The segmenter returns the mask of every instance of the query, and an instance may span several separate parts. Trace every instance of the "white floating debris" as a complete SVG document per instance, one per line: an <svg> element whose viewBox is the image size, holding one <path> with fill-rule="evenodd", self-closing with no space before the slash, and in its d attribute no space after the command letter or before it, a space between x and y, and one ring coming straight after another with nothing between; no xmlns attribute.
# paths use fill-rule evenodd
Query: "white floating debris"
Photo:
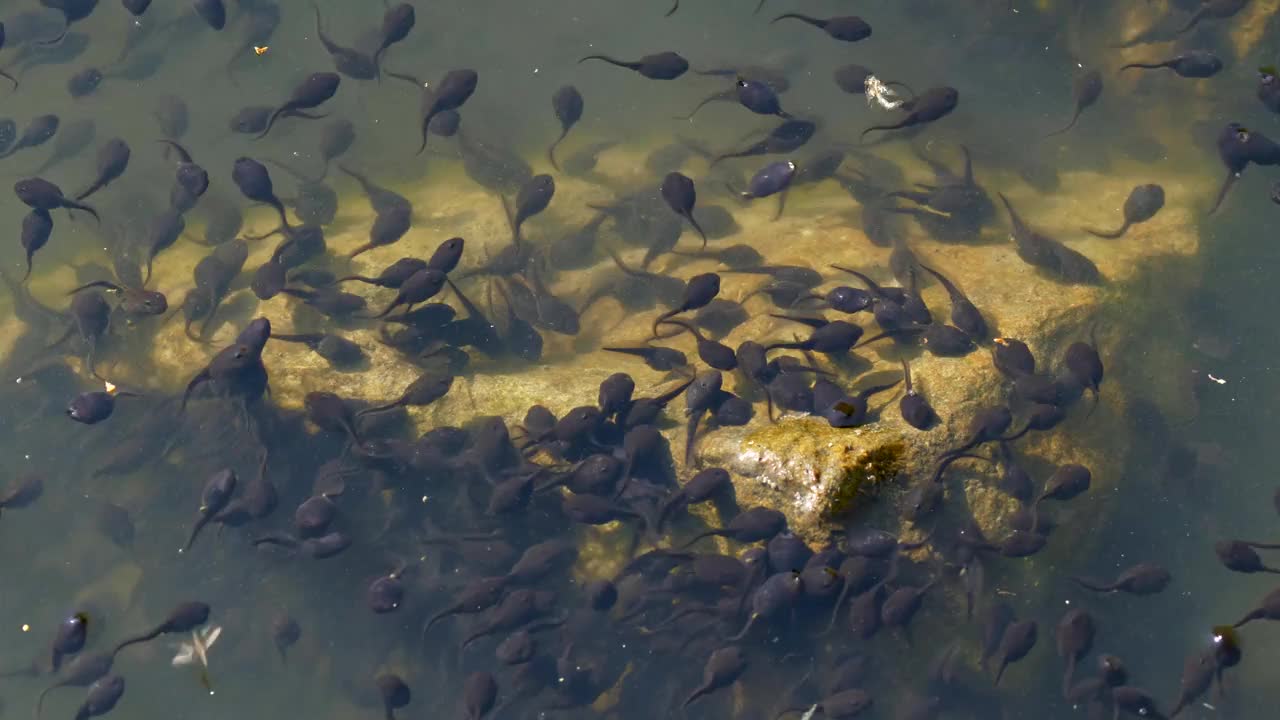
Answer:
<svg viewBox="0 0 1280 720"><path fill-rule="evenodd" d="M197 660L203 668L208 668L208 651L220 636L222 630L221 626L203 627L191 632L191 642L182 642L178 644L178 651L171 662L174 667L179 667L194 664Z"/></svg>
<svg viewBox="0 0 1280 720"><path fill-rule="evenodd" d="M905 101L898 98L897 92L888 86L873 75L868 75L864 82L864 91L869 105L878 104L882 109L889 110L898 109Z"/></svg>

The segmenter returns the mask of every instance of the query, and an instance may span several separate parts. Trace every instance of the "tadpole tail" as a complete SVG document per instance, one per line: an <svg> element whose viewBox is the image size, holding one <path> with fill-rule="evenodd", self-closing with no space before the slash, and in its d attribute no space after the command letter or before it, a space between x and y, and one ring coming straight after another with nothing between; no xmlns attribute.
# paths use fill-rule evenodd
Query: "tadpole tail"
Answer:
<svg viewBox="0 0 1280 720"><path fill-rule="evenodd" d="M1118 73L1128 69L1159 69L1169 66L1165 63L1131 63L1119 68Z"/></svg>
<svg viewBox="0 0 1280 720"><path fill-rule="evenodd" d="M678 11L680 3L680 0L674 0L672 7L664 14L664 17L669 17Z"/></svg>
<svg viewBox="0 0 1280 720"><path fill-rule="evenodd" d="M612 352L640 357L644 357L645 353L645 350L637 348L613 347L603 347L602 350Z"/></svg>
<svg viewBox="0 0 1280 720"><path fill-rule="evenodd" d="M901 328L894 330L888 330L861 341L854 345L853 349L857 349L874 342L887 338L894 338L904 336L921 334L924 330L921 328Z"/></svg>
<svg viewBox="0 0 1280 720"><path fill-rule="evenodd" d="M606 55L589 55L580 59L578 62L580 64L588 60L600 60L616 66L634 70L639 64L621 61Z"/></svg>
<svg viewBox="0 0 1280 720"><path fill-rule="evenodd" d="M299 546L299 542L295 538L280 534L272 534L253 539L251 543L255 548L264 544L281 546L291 549L295 549Z"/></svg>
<svg viewBox="0 0 1280 720"><path fill-rule="evenodd" d="M678 505L685 499L678 492L670 497L660 506L654 519L654 532L660 535L662 527L665 523L668 516L674 509Z"/></svg>
<svg viewBox="0 0 1280 720"><path fill-rule="evenodd" d="M1254 620L1265 618L1265 610L1258 608L1251 611L1240 620L1231 626L1234 628L1238 628Z"/></svg>
<svg viewBox="0 0 1280 720"><path fill-rule="evenodd" d="M728 642L735 642L742 639L750 630L758 618L759 614L753 613L739 632L733 636L724 639Z"/></svg>
<svg viewBox="0 0 1280 720"><path fill-rule="evenodd" d="M75 196L74 200L78 202L87 198L101 189L106 185L101 179L97 180L83 191Z"/></svg>
<svg viewBox="0 0 1280 720"><path fill-rule="evenodd" d="M285 209L282 203L278 201L278 200L270 205L276 210L280 217L282 225L282 229L286 235L291 234L293 229L288 221Z"/></svg>
<svg viewBox="0 0 1280 720"><path fill-rule="evenodd" d="M398 400L390 403L363 409L355 413L353 417L357 420L368 415L390 410L401 405L400 401Z"/></svg>
<svg viewBox="0 0 1280 720"><path fill-rule="evenodd" d="M283 162L270 158L265 158L264 162L284 170L298 180L306 182L318 182L324 178L312 178L296 168Z"/></svg>
<svg viewBox="0 0 1280 720"><path fill-rule="evenodd" d="M782 343L775 343L764 347L766 353L773 350L785 350L789 349L794 350L805 350L806 346L804 342L786 342Z"/></svg>
<svg viewBox="0 0 1280 720"><path fill-rule="evenodd" d="M35 711L35 718L38 720L41 714L44 700L49 692L59 686L57 684L44 689L38 696Z"/></svg>
<svg viewBox="0 0 1280 720"><path fill-rule="evenodd" d="M112 654L113 658L120 653L123 649L132 645L148 642L158 637L162 632L162 628L159 627L147 633L123 641L113 649Z"/></svg>
<svg viewBox="0 0 1280 720"><path fill-rule="evenodd" d="M32 41L32 44L45 47L51 47L59 44L64 40L68 33L70 28L70 24L66 24L57 37L48 40L36 41Z"/></svg>
<svg viewBox="0 0 1280 720"><path fill-rule="evenodd" d="M381 70L381 74L413 84L419 88L423 87L422 81L415 77L404 73L399 73L389 70Z"/></svg>
<svg viewBox="0 0 1280 720"><path fill-rule="evenodd" d="M680 620L689 616L704 613L711 613L715 611L710 608L699 606L692 606L675 611L669 616L653 626L643 628L650 634L656 633L674 624Z"/></svg>
<svg viewBox="0 0 1280 720"><path fill-rule="evenodd" d="M66 331L57 339L44 348L47 350L57 347L68 340L75 331L75 325L68 325Z"/></svg>
<svg viewBox="0 0 1280 720"><path fill-rule="evenodd" d="M835 626L847 595L851 587L848 577L844 577L841 591L833 608L831 618L828 624L818 635L820 637L828 635Z"/></svg>
<svg viewBox="0 0 1280 720"><path fill-rule="evenodd" d="M170 151L177 153L181 162L188 164L192 163L193 159L189 151L181 144L171 139L163 138L156 141L157 142L166 145L165 158L168 159L168 155Z"/></svg>
<svg viewBox="0 0 1280 720"><path fill-rule="evenodd" d="M691 415L688 421L687 426L685 453L685 461L687 467L692 463L693 452L695 447L698 428L704 411L700 410Z"/></svg>
<svg viewBox="0 0 1280 720"><path fill-rule="evenodd" d="M995 677L994 684L997 687L999 687L1002 677L1008 665L1008 660L1002 660Z"/></svg>
<svg viewBox="0 0 1280 720"><path fill-rule="evenodd" d="M695 115L705 106L717 100L720 96L717 94L703 100L691 110L689 114L685 116L674 116L672 119L686 121L692 120Z"/></svg>
<svg viewBox="0 0 1280 720"><path fill-rule="evenodd" d="M1019 431L1017 431L1009 436L998 438L995 442L1013 442L1027 434L1032 428L1030 422ZM969 457L979 458L981 456L971 455L966 455ZM987 458L980 458L984 460Z"/></svg>
<svg viewBox="0 0 1280 720"><path fill-rule="evenodd" d="M1069 123L1064 127L1056 131L1050 133L1044 136L1044 139L1065 133L1073 128L1077 122L1082 112L1082 108L1077 107Z"/></svg>
<svg viewBox="0 0 1280 720"><path fill-rule="evenodd" d="M197 335L192 335L191 328L195 321L193 320L188 320L184 326L184 334L190 339L195 342L206 344L210 343Z"/></svg>
<svg viewBox="0 0 1280 720"><path fill-rule="evenodd" d="M860 143L864 137L869 133L876 130L889 131L900 129L906 126L904 120L903 122L887 125L880 125L872 126L864 130L859 136Z"/></svg>
<svg viewBox="0 0 1280 720"><path fill-rule="evenodd" d="M658 334L657 327L676 315L679 311L671 310L659 316L654 322L651 330L653 338L657 338Z"/></svg>
<svg viewBox="0 0 1280 720"><path fill-rule="evenodd" d="M1185 26L1175 33L1175 35L1182 35L1194 28L1205 16L1205 10L1202 8L1193 15Z"/></svg>
<svg viewBox="0 0 1280 720"><path fill-rule="evenodd" d="M707 245L708 239L704 231L694 217L692 211L688 211L684 216L699 236L702 242L702 249L705 249Z"/></svg>
<svg viewBox="0 0 1280 720"><path fill-rule="evenodd" d="M101 220L97 210L87 204L81 203L71 199L63 198L63 207L82 211L87 213L94 217L95 221L100 224Z"/></svg>
<svg viewBox="0 0 1280 720"><path fill-rule="evenodd" d="M429 132L429 124L434 117L434 113L428 113L423 118L421 126L421 143L415 155L420 155L424 152L428 144Z"/></svg>
<svg viewBox="0 0 1280 720"><path fill-rule="evenodd" d="M932 480L934 483L941 482L943 475L948 467L957 460L962 457L967 456L964 451L972 448L964 447L943 457L933 475Z"/></svg>
<svg viewBox="0 0 1280 720"><path fill-rule="evenodd" d="M1129 223L1125 222L1121 227L1113 231L1107 231L1086 227L1082 227L1083 231L1100 238L1111 239L1115 239L1124 235L1130 227Z"/></svg>
<svg viewBox="0 0 1280 720"><path fill-rule="evenodd" d="M1086 414L1085 418L1087 421L1098 407L1100 394L1097 389L1092 389L1093 402L1089 410Z"/></svg>
<svg viewBox="0 0 1280 720"><path fill-rule="evenodd" d="M6 70L0 69L0 77L4 77L12 82L15 90L19 87L19 82L14 76L10 75Z"/></svg>
<svg viewBox="0 0 1280 720"><path fill-rule="evenodd" d="M368 242L359 246L348 255L349 258L353 258L376 247L372 242ZM349 278L343 278L346 279L363 279L358 276L354 276Z"/></svg>
<svg viewBox="0 0 1280 720"><path fill-rule="evenodd" d="M569 132L569 128L565 128L554 142L548 147L547 155L550 162L554 169L558 172L560 171L560 167L555 157L555 151L557 147L565 138Z"/></svg>
<svg viewBox="0 0 1280 720"><path fill-rule="evenodd" d="M1069 692L1076 665L1076 660L1074 654L1068 659L1062 682L1062 691L1064 698L1069 697Z"/></svg>
<svg viewBox="0 0 1280 720"><path fill-rule="evenodd" d="M915 101L918 95L910 85L900 81L887 81L884 83L886 87L900 87L910 93L911 97L904 102L910 102Z"/></svg>
<svg viewBox="0 0 1280 720"><path fill-rule="evenodd" d="M684 550L699 542L699 541L708 537L713 537L722 534L719 530L712 530L710 531L706 531L695 536L679 548L679 550Z"/></svg>
<svg viewBox="0 0 1280 720"><path fill-rule="evenodd" d="M187 385L182 396L179 409L179 416L184 412L191 395L194 390L203 382L209 379L209 373L207 367L194 377Z"/></svg>
<svg viewBox="0 0 1280 720"><path fill-rule="evenodd" d="M821 27L820 22L811 17L796 13L785 13L774 18L770 23L772 24L784 19L796 19L816 27Z"/></svg>
<svg viewBox="0 0 1280 720"><path fill-rule="evenodd" d="M1115 589L1111 584L1099 581L1095 579L1079 576L1072 576L1072 580L1086 589L1098 592L1111 592Z"/></svg>
<svg viewBox="0 0 1280 720"><path fill-rule="evenodd" d="M509 202L505 195L500 195L499 197L505 216L512 231L512 241L514 246L518 248L521 243L520 226L517 220Z"/></svg>
<svg viewBox="0 0 1280 720"><path fill-rule="evenodd" d="M206 526L213 516L202 512L200 517L196 522L186 543L183 548L183 552L189 551L203 528Z"/></svg>
<svg viewBox="0 0 1280 720"><path fill-rule="evenodd" d="M254 138L256 140L262 139L269 133L277 119L284 113L285 109L283 106L274 111L269 118L265 127L261 133Z"/></svg>
<svg viewBox="0 0 1280 720"><path fill-rule="evenodd" d="M422 632L422 636L424 644L426 635L433 625L444 619L460 612L461 607L456 604L438 612L427 620L424 624Z"/></svg>
<svg viewBox="0 0 1280 720"><path fill-rule="evenodd" d="M711 159L708 167L710 168L715 166L722 161L742 157L746 157L747 153L737 152L732 153L728 153L717 156Z"/></svg>
<svg viewBox="0 0 1280 720"><path fill-rule="evenodd" d="M789 192L789 188L785 189L778 195L779 199L778 207L773 219L775 222L779 220L784 213L787 199ZM705 238L704 240L704 248L705 246Z"/></svg>
<svg viewBox="0 0 1280 720"><path fill-rule="evenodd" d="M1220 207L1228 193L1240 176L1239 174L1229 170L1226 178L1224 181L1212 206L1208 212L1208 215L1214 215Z"/></svg>

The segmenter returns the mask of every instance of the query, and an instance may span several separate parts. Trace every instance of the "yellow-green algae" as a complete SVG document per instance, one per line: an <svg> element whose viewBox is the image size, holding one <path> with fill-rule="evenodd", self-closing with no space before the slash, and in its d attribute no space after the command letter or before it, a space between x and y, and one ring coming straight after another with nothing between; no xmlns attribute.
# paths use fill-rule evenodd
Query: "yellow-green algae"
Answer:
<svg viewBox="0 0 1280 720"><path fill-rule="evenodd" d="M819 501L818 515L822 520L836 522L847 520L866 500L877 495L882 484L898 478L904 468L905 445L900 442L890 442L863 452L851 465L845 467L843 474L832 484L826 496Z"/></svg>

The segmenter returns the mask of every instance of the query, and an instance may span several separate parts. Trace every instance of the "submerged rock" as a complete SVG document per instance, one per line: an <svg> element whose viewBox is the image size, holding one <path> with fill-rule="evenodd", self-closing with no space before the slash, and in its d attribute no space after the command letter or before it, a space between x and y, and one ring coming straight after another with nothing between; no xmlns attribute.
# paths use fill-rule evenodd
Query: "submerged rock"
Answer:
<svg viewBox="0 0 1280 720"><path fill-rule="evenodd" d="M1068 286L1038 274L1018 259L1003 217L974 244L938 243L913 227L909 244L919 260L949 276L985 314L994 334L1020 338L1028 344L1043 367L1058 373L1066 345L1085 338L1094 324L1108 371L1099 409L1086 423L1076 411L1047 441L1032 434L1017 450L1037 467L1070 461L1088 465L1102 488L1117 480L1125 450L1115 424L1122 415L1128 383L1143 382L1148 395L1173 406L1182 401L1179 332L1143 333L1142 323L1155 322L1191 282L1187 259L1199 250L1191 210L1203 193L1202 178L1167 172L1160 177L1169 198L1165 210L1118 241L1096 239L1079 231L1081 219L1112 218L1142 171L1063 172L1059 192L1042 197L1007 173L985 172L979 164L979 182L1004 189L1029 223L1092 259L1108 279L1107 287ZM882 508L875 517L895 520L894 501L912 482L929 476L940 451L957 446L974 409L1006 399L1008 386L982 348L958 358L940 358L892 341L857 350L858 357L839 367L835 378L847 392L900 378L900 357L911 358L913 380L941 417L938 426L924 433L904 424L897 411L898 388L871 398L871 423L855 429L833 429L820 419L785 415L771 425L760 397L727 373L724 387L756 401L755 417L747 427L703 430L691 468L676 467L680 479L713 464L732 471L741 503L781 508L810 543L823 541L831 529L864 520L863 506ZM638 396L659 394L667 379L635 359L604 352L600 347L640 345L662 305L640 314L604 299L582 316L582 331L575 337L545 333L541 362L529 364L471 354L476 373L465 377L440 402L407 411L420 430L461 422L478 414L502 416L514 426L531 404L542 403L558 414L594 400L600 380L621 370L635 377ZM733 212L742 229L732 239L759 249L768 263L811 266L826 277L823 287L859 282L826 266L844 263L890 285L888 249L874 246L848 218L849 197L833 183L798 190L809 194L800 208L773 222L774 204L762 201ZM510 243L510 230L471 209L493 201L480 187L443 168L421 188L398 188L418 206L432 209L395 248L375 249L339 271L373 273L399 256L428 257L445 233L468 239L460 271L486 262ZM371 359L362 371L335 373L324 359L299 344L272 343L265 355L275 405L299 409L306 392L336 389L346 398L380 403L395 397L420 372L379 341L375 325L346 321L337 331L364 347ZM589 220L586 202L600 202L596 186L567 177L548 211L528 223L528 242L536 247ZM219 313L226 323L211 348L251 313L267 316L277 332L313 332L322 325L311 309L283 296L255 306L233 296ZM994 488L995 468L971 461L957 464L947 474L965 483L980 526L998 539L1011 507ZM768 315L778 310L759 294L746 302L751 318L719 341L731 347L747 340L789 341L798 327ZM179 387L188 377L193 347L177 325L159 328L153 357L156 375ZM556 293L573 305L616 270L607 258L590 269L547 279ZM682 279L719 268L710 260L661 255L649 268ZM364 242L369 219L364 217L325 238L338 256ZM739 299L765 283L758 275L725 275L725 296ZM180 285L183 246L156 271L160 286ZM639 159L615 148L603 173L636 174ZM921 291L937 319L950 312L946 291L935 283ZM931 171L910 155L892 158L907 168L907 178L928 179ZM378 308L390 300L389 291L364 286L351 288ZM469 296L488 312L484 279L462 283ZM673 447L684 447L684 423L671 423L662 430ZM661 341L697 358L690 336ZM271 247L257 246L246 266L265 261ZM104 359L111 371L128 380L128 367ZM623 257L638 266L644 249L628 249ZM1095 509L1086 498L1059 513ZM271 224L270 215L253 215L247 227ZM604 223L601 242L615 242L611 221ZM696 248L697 239L688 230L680 246ZM868 315L850 318L873 332ZM667 415L674 419L684 402L678 398ZM1142 368L1125 367L1134 358L1147 358ZM494 318L505 321L500 300Z"/></svg>

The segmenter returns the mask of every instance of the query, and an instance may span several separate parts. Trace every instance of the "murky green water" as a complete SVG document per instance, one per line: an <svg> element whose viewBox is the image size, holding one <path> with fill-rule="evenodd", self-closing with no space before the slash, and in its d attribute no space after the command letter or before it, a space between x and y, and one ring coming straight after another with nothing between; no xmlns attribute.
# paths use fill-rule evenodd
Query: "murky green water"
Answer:
<svg viewBox="0 0 1280 720"><path fill-rule="evenodd" d="M1275 0L1252 0L1230 18L1209 18L1177 37L1198 3L1158 2L683 2L671 17L663 0L416 3L413 30L383 54L381 80L343 77L323 120L281 119L264 139L229 129L230 117L249 105L279 106L307 74L332 71L310 2L227 2L225 28L214 31L186 3L156 3L136 20L118 2L103 1L54 49L36 50L35 39L59 34L60 14L32 0L0 0L7 38L0 66L21 80L0 91L19 134L35 117L55 113L60 129L48 142L0 160L11 183L37 173L72 195L88 185L108 139L122 138L132 150L125 174L90 199L102 223L83 213L52 212L53 236L35 255L30 282L18 237L30 210L18 197L0 205L0 223L12 229L0 304L0 719L29 714L56 677L48 666L58 623L79 611L88 617L86 655L158 624L179 602L208 602L208 670L171 663L188 631L122 650L110 672L126 679L114 716L348 718L383 712L376 678L396 674L413 690L396 717L468 716L464 697L482 673L496 680L496 708L485 717L770 718L841 690L865 689L874 703L862 717L1105 718L1112 712L1110 689L1065 699L1054 628L1067 610L1085 609L1097 624L1074 680L1088 682L1104 652L1122 658L1132 686L1148 690L1166 715L1177 702L1185 658L1217 662L1212 628L1238 620L1273 588L1268 575L1230 572L1214 555L1214 542L1239 539L1273 543L1273 170L1249 166L1217 214L1208 213L1224 172L1214 140L1229 121L1277 138L1255 68L1276 62ZM570 491L542 485L596 462L627 466L625 409L573 431L614 372L636 380L635 398L658 396L707 366L688 335L661 340L690 361L681 371L601 350L651 339L651 323L678 299L660 278L619 274L611 257L681 282L717 271L721 300L741 315L729 328L698 324L709 340L763 345L807 337L806 327L777 314L854 322L870 337L880 329L869 311L848 315L786 296L786 290L715 260L669 252L678 219L657 193L666 172L678 169L696 183L698 209L718 206L736 221L710 234L713 251L741 244L770 264L811 267L824 281L793 295L861 285L840 264L895 287L891 250L868 216L889 207L912 209L884 194L937 182L937 162L959 174L965 152L991 210L972 233L955 231L949 209L885 215L886 234L969 295L993 328L992 334L1026 339L1043 373L1061 383L1064 421L1011 446L1039 488L1059 464L1084 463L1094 481L1082 497L1043 501L1034 529L991 462L957 462L932 513L913 508L943 452L964 441L980 408L1008 403L1019 429L1031 410L991 365L991 337L979 337L961 358L923 350L911 332L852 354L786 351L845 399L899 378L904 359L939 421L922 433L900 417L900 387L873 396L862 428L833 429L813 404L813 375L763 388L741 371L724 370L720 402L730 393L752 415L736 423L728 412L706 420L686 459L688 397L677 394L653 424L662 434L655 456L582 499L622 520L589 528ZM289 270L374 275L399 257L429 258L444 239L465 237L455 284L492 319L506 352L484 345L463 305L448 289L430 299L458 310L454 325L426 328L410 353L392 348L393 327L362 317L388 306L396 291L345 283L370 308L334 318L315 310L316 290L290 277L291 291L263 298L253 280L278 249L279 238L247 240L248 258L199 341L181 328L184 302L214 218L245 214L239 238L271 232L276 212L246 199L231 168L241 156L317 173L322 129L339 118L353 123L356 140L324 178L339 200L324 250ZM883 592L929 587L910 625L863 636L843 605L831 632L824 632L849 566L833 555L830 570L804 571L806 557L758 559L763 543L706 540L692 549L744 558L752 584L690 585L688 570L620 572L632 556L681 545L745 507L776 507L812 551L875 527L912 542ZM67 327L68 290L110 276L145 271L146 246L171 202L177 161L158 142L157 108L175 96L187 106L188 129L176 139L208 173L210 189L184 213L185 233L156 256L147 288L165 293L170 315L112 321L95 346L95 379L80 337L48 347ZM249 401L225 397L224 376L179 408L186 384L255 317L269 318L274 334L335 333L362 346L365 359L337 368L301 344L270 341L262 354L271 392ZM1239 630L1243 659L1179 716L1269 718L1273 629L1258 620ZM735 79L696 70L785 78L785 112L818 125L799 150L709 163L780 124L730 100L679 119ZM539 595L542 613L464 645L495 611L448 617L423 630L465 585L508 573L526 548L562 542L569 561L509 578L501 596ZM958 108L914 133L860 133L902 116L842 90L832 77L850 63L897 83L901 99L931 88L953 86ZM1027 265L1012 244L999 192L1031 224L1092 260L1106 279L1100 286L1063 282ZM305 398L335 393L351 410L392 401L421 373L453 374L447 396L355 423L360 445L306 417ZM557 190L546 211L528 219L521 235L535 262L501 277L477 273L511 250L503 207L532 173L551 173ZM996 685L980 661L983 623L998 603L1037 623L1037 642ZM421 156L422 90L394 75L416 77L432 92L450 69L474 69L478 88L460 109L461 132L432 137ZM772 160L794 159L802 173L826 150L845 153L835 178L795 184L780 219L774 197L745 202L737 195L756 171ZM368 238L375 211L338 164L364 174L413 203L412 228L395 244L348 258ZM180 551L200 513L204 482L221 468L237 473L237 502L270 485L277 494L255 517L217 516L190 550ZM255 541L296 532L295 507L322 495L337 509L331 527L351 543L334 558ZM377 48L384 5L332 1L319 5L326 37L359 53ZM737 502L698 507L692 516L676 508L659 533L640 531L699 470L721 465L732 472ZM1101 240L1081 227L1115 227L1130 187L1154 182L1167 194L1163 209L1120 239ZM1173 579L1159 593L1093 594L1071 580L1112 577L1139 562L1162 565ZM1092 330L1106 369L1095 411L1062 357ZM748 667L731 686L683 707L716 650L740 647ZM671 49L694 69L671 82L599 62L577 62L601 53L624 60ZM117 396L115 413L93 425L72 422L65 409L78 394L103 389L103 378L141 397ZM806 23L768 21L786 11L822 18L858 13L874 29L860 42L840 42ZM545 159L560 128L550 104L556 89L571 83L585 99L584 115L557 150L562 172ZM1209 79L1121 65L1214 51L1225 69ZM1072 117L1072 78L1096 69L1105 88L1068 133L1044 138ZM1022 533L1048 533L1030 558L973 548L975 523L994 544ZM803 589L735 639L762 601L759 577ZM879 491L858 494L857 511L831 519L823 503L852 477ZM72 716L87 696L83 686L49 692L41 717ZM521 624L533 633L534 660L505 662L499 644ZM951 321L948 292L924 275L918 290L937 324ZM515 477L541 488L515 512L491 512ZM902 476L877 478L865 459L888 446L902 453ZM541 355L514 351L512 317L537 326ZM621 599L611 609L590 609L591 581L616 580ZM503 198L464 160L478 149L507 155L489 167ZM71 97L68 79L90 66L106 78L85 97ZM580 327L550 327L543 284ZM402 586L403 597L376 613L371 582ZM278 165L268 164L277 195L292 199L299 183ZM56 150L92 121L84 147L49 165ZM600 235L575 250L561 244L594 219ZM4 493L37 476L43 488L33 503ZM562 423L536 428L529 407L544 404ZM269 38L249 37L250 26L279 11ZM288 618L301 635L281 654L276 642ZM679 253L700 250L694 231L680 225ZM576 167L575 153L600 145L594 169ZM32 52L73 56L26 68ZM974 618L966 618L965 589L977 586ZM787 406L786 397L808 397L812 413Z"/></svg>

